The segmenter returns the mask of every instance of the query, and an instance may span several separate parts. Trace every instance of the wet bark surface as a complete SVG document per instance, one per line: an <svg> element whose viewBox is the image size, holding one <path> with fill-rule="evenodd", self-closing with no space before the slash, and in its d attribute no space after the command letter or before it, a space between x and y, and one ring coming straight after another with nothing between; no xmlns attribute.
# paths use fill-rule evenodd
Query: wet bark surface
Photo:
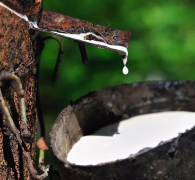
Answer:
<svg viewBox="0 0 195 180"><path fill-rule="evenodd" d="M24 91L24 95L25 99L28 129L31 134L31 144L25 144L27 149L31 152L31 156L34 157L35 155L36 125L36 103L37 79L37 71L36 64L39 58L40 51L38 50L40 49L37 45L37 39L33 36L34 32L28 29L28 24L23 20L4 8L0 6L0 70L5 70L16 74L21 80ZM8 129L5 124L5 119L0 112L0 169L1 179L23 179L28 180L30 179L30 175L26 165L26 159L22 157L22 152L14 135L9 137L5 134ZM19 111L19 105L18 98L16 94L10 87L10 83L6 81L2 83L1 87L5 101L6 99L6 104L9 108L12 117L18 129L19 129L20 118Z"/></svg>
<svg viewBox="0 0 195 180"><path fill-rule="evenodd" d="M195 163L194 159L195 143L195 127L190 130L169 141L160 143L156 148L149 148L147 147L136 154L133 155L129 154L129 158L112 162L101 164L94 166L78 166L74 164L70 164L66 159L68 153L74 144L84 135L90 134L102 127L136 115L159 112L166 111L195 111L195 81L176 81L174 82L154 82L127 84L111 87L93 92L81 98L64 109L59 115L52 129L51 136L51 143L61 179L74 180L127 180L131 179L136 180L152 180L156 179L160 180L191 179L195 179Z"/></svg>

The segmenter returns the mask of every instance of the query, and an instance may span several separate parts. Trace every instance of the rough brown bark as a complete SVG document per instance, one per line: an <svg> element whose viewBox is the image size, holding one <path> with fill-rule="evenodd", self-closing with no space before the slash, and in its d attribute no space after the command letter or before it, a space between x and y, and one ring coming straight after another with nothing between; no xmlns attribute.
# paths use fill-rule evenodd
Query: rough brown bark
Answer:
<svg viewBox="0 0 195 180"><path fill-rule="evenodd" d="M39 59L40 52L40 48L38 47L37 38L32 34L34 33L32 30L28 31L28 24L23 20L4 8L0 6L0 71L5 70L11 72L15 72L16 75L20 77L25 94L24 95L25 99L28 128L31 134L32 145L26 143L27 149L31 151L31 156L34 157L35 155L36 123L36 112L37 114L36 105L37 77L37 72L36 63ZM23 158L21 148L19 147L15 137L9 137L4 133L8 130L5 124L5 120L0 112L0 171L1 179L23 179L28 180L30 179L30 175L26 165L26 160L27 159ZM1 87L3 92L4 97L6 101L7 106L9 106L12 117L19 130L20 117L19 114L19 104L18 99L16 95L10 88L10 84L3 82Z"/></svg>

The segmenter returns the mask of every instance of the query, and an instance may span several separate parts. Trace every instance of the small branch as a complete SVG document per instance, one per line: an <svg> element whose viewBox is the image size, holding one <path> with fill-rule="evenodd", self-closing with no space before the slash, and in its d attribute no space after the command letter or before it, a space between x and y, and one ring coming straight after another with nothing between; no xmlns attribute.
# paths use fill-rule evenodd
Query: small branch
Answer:
<svg viewBox="0 0 195 180"><path fill-rule="evenodd" d="M78 44L81 56L82 60L82 61L84 64L88 64L87 52L86 51L84 43L80 42L78 42Z"/></svg>
<svg viewBox="0 0 195 180"><path fill-rule="evenodd" d="M45 166L44 157L45 151L41 149L39 151L39 165L40 169L44 172L48 172L49 168L50 170L50 165Z"/></svg>
<svg viewBox="0 0 195 180"><path fill-rule="evenodd" d="M6 72L7 71L2 71L0 74L0 81L6 80L11 82L11 84L17 94L19 100L20 112L21 122L20 124L21 134L25 141L29 142L31 135L29 131L28 130L27 125L26 114L26 110L24 98L24 92L22 88L22 85L20 80L17 76L12 73Z"/></svg>
<svg viewBox="0 0 195 180"><path fill-rule="evenodd" d="M102 48L112 50L119 53L123 59L127 58L128 54L127 49L128 49L131 33L131 31L123 31L115 29L110 28L110 26L104 26L96 24L75 18L64 15L57 13L41 9L42 0L36 0L34 4L30 8L29 10L18 9L12 6L15 1L9 0L0 0L0 4L17 15L18 16L28 22L30 26L30 28L39 31L57 35L93 45Z"/></svg>
<svg viewBox="0 0 195 180"><path fill-rule="evenodd" d="M85 43L86 43L102 48L112 50L117 52L123 57L127 57L128 53L127 54L127 49L129 45L130 35L131 37L131 31L125 31L109 28L108 27L96 24L82 20L57 13L45 10L43 10L42 13L39 23L37 24L34 23L32 29L53 34L64 37L68 38Z"/></svg>
<svg viewBox="0 0 195 180"><path fill-rule="evenodd" d="M6 121L5 121L7 126L11 131L12 132L14 133L17 139L20 146L22 146L22 140L21 140L19 132L14 123L12 118L6 105L5 104L4 97L3 99L2 93L0 88L0 106L2 113L5 117Z"/></svg>
<svg viewBox="0 0 195 180"><path fill-rule="evenodd" d="M64 47L63 42L60 38L53 36L47 36L43 38L43 43L44 43L48 40L52 39L57 41L58 42L60 47L59 50L57 59L56 63L52 76L52 81L55 81L57 77L57 74L59 70L62 59L62 56L64 52Z"/></svg>

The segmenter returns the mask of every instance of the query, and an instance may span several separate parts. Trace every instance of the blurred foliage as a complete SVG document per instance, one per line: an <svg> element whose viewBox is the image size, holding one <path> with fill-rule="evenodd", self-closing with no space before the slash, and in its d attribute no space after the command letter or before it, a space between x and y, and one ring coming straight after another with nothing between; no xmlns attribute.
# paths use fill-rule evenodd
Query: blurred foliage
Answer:
<svg viewBox="0 0 195 180"><path fill-rule="evenodd" d="M60 112L71 100L75 100L81 96L86 94L91 91L109 86L113 86L119 84L150 80L180 80L195 79L195 74L194 70L195 66L195 10L194 12L195 4L193 0L170 0L166 1L162 0L153 0L145 1L139 0L135 1L121 0L82 0L78 1L58 0L44 0L43 8L52 11L107 26L110 22L112 28L124 30L132 29L132 35L129 47L129 54L127 66L129 69L129 75L122 75L123 64L121 58L117 53L112 51L99 49L90 45L86 45L89 61L89 65L83 65L81 59L77 43L72 40L63 38L65 51L59 73L55 83L51 83L51 77L57 57L59 47L57 42L51 40L47 42L41 58L40 77L39 83L41 100L47 131L47 141L49 141L48 133L51 131L51 127ZM45 161L51 164L51 159ZM42 34L44 37L46 34Z"/></svg>

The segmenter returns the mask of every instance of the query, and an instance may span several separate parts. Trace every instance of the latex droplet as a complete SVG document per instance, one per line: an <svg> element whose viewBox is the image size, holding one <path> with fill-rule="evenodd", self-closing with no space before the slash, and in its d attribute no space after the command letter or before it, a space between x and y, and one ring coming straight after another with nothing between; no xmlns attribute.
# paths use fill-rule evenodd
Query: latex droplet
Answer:
<svg viewBox="0 0 195 180"><path fill-rule="evenodd" d="M127 62L127 57L123 59L123 62L125 66Z"/></svg>
<svg viewBox="0 0 195 180"><path fill-rule="evenodd" d="M128 74L129 71L127 67L125 65L122 71L124 75L125 73L125 75Z"/></svg>

